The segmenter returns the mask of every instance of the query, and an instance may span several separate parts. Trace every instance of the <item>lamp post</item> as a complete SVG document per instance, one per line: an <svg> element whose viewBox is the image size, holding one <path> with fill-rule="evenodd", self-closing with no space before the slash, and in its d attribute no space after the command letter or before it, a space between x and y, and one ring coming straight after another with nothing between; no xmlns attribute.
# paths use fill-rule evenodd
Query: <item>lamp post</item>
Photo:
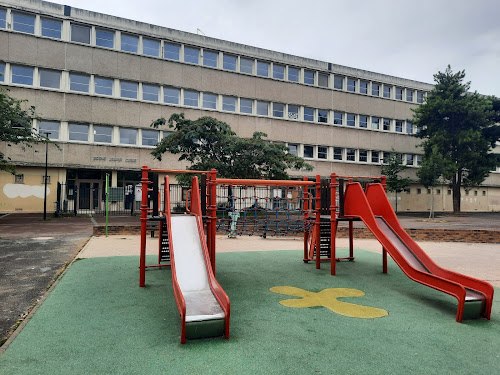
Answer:
<svg viewBox="0 0 500 375"><path fill-rule="evenodd" d="M48 147L50 132L43 133L46 137L46 149L45 168L44 188L44 203L43 220L46 220L46 212L47 188L47 180L48 160Z"/></svg>

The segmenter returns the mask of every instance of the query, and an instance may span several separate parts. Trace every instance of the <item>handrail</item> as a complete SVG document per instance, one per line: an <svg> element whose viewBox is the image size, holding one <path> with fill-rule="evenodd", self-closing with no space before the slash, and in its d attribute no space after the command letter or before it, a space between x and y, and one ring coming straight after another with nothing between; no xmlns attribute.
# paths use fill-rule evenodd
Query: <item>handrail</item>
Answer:
<svg viewBox="0 0 500 375"><path fill-rule="evenodd" d="M266 185L273 186L313 186L317 183L314 181L290 180L271 180L249 179L237 179L221 178L217 178L216 183L220 185L245 185L268 186Z"/></svg>

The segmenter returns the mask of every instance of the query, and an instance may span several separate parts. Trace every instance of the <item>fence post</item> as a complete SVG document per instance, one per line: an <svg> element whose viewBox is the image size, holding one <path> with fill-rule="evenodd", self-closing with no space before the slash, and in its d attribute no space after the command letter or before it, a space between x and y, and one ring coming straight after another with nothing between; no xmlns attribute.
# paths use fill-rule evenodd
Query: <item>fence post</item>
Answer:
<svg viewBox="0 0 500 375"><path fill-rule="evenodd" d="M74 192L73 196L74 202L73 208L74 212L74 216L77 216L77 210L78 192L78 188L75 182L74 188Z"/></svg>
<svg viewBox="0 0 500 375"><path fill-rule="evenodd" d="M58 217L60 212L61 202L61 191L62 191L60 182L58 182L57 185L57 191L56 198L57 196L56 204L55 217Z"/></svg>

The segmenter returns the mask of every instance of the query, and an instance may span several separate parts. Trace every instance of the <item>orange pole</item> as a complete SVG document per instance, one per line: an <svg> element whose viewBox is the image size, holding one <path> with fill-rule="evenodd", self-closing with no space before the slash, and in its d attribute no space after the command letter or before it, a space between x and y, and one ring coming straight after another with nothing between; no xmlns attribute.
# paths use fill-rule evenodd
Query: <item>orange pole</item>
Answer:
<svg viewBox="0 0 500 375"><path fill-rule="evenodd" d="M149 170L147 166L142 166L142 178L141 180L142 186L141 209L140 207L141 215L141 234L140 257L140 280L139 287L145 287L146 251L146 237L147 223L148 219L147 216L149 209L147 202L148 198L148 185L151 183L148 179L148 174Z"/></svg>
<svg viewBox="0 0 500 375"><path fill-rule="evenodd" d="M337 207L336 202L336 192L338 184L337 182L335 173L332 173L330 180L330 195L331 199L330 210L331 216L330 220L331 224L330 228L331 232L331 247L330 251L331 255L331 275L336 275L336 231L337 227L336 216Z"/></svg>
<svg viewBox="0 0 500 375"><path fill-rule="evenodd" d="M216 264L216 248L216 214L217 202L216 197L217 175L217 171L213 168L210 173L211 177L208 185L210 186L210 207L209 205L210 216L209 220L210 226L210 240L211 244L210 249L210 255L213 273L215 274Z"/></svg>
<svg viewBox="0 0 500 375"><path fill-rule="evenodd" d="M316 195L315 199L316 205L315 209L316 217L315 223L316 239L316 269L320 269L320 227L321 218L320 216L321 202L320 179L320 175L316 175L315 188L316 186Z"/></svg>
<svg viewBox="0 0 500 375"><path fill-rule="evenodd" d="M304 224L304 256L303 261L304 263L308 263L308 244L309 230L306 230L306 223L309 216L308 211L309 207L309 203L307 198L308 194L309 194L307 190L308 190L307 186L303 186L303 196ZM308 180L307 177L304 177L303 180L306 181Z"/></svg>

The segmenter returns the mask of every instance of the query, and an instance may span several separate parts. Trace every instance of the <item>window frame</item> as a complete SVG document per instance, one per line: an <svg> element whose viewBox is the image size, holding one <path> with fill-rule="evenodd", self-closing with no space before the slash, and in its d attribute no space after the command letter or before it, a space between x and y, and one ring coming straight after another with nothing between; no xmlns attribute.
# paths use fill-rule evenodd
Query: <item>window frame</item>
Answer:
<svg viewBox="0 0 500 375"><path fill-rule="evenodd" d="M186 106L198 108L199 106L199 98L200 94L198 91L192 90L184 90L184 92L183 105ZM192 97L188 97L188 96L192 94ZM196 94L196 99L195 97Z"/></svg>
<svg viewBox="0 0 500 375"><path fill-rule="evenodd" d="M250 58L240 57L239 66L239 72L241 73L250 74L254 74L254 70L255 60ZM250 63L248 66L247 63Z"/></svg>
<svg viewBox="0 0 500 375"><path fill-rule="evenodd" d="M300 68L292 67L288 66L287 80L291 82L297 82L297 84L300 80ZM293 73L296 72L296 75Z"/></svg>
<svg viewBox="0 0 500 375"><path fill-rule="evenodd" d="M148 147L154 147L158 144L159 140L160 133L158 130L148 129L142 129L141 132L141 146ZM156 134L156 139L154 144L145 144L144 140L154 140L155 138L153 137L145 137L146 133L147 135L149 132L150 134L154 133Z"/></svg>
<svg viewBox="0 0 500 375"><path fill-rule="evenodd" d="M283 103L279 103L273 102L272 105L272 109L273 117L278 118L284 118L285 114L285 104Z"/></svg>
<svg viewBox="0 0 500 375"><path fill-rule="evenodd" d="M164 86L163 89L163 98L164 98L163 102L169 104L175 104L179 105L180 103L181 94L181 90L178 88L166 86ZM175 91L177 94L177 99L174 103L174 101L168 101L167 98L174 98L174 96L170 95L166 95L168 91L173 92Z"/></svg>
<svg viewBox="0 0 500 375"><path fill-rule="evenodd" d="M253 100L251 99L244 98L240 98L240 113L251 114L253 114ZM250 106L247 105L249 101L250 105ZM250 108L250 112L249 113L248 108ZM246 110L242 109L245 108Z"/></svg>
<svg viewBox="0 0 500 375"><path fill-rule="evenodd" d="M314 122L315 118L315 109L310 107L304 107L304 111L303 118L304 121L313 122ZM312 113L307 113L310 112Z"/></svg>
<svg viewBox="0 0 500 375"><path fill-rule="evenodd" d="M38 123L38 133L41 135L49 133L48 138L50 140L59 140L60 134L61 125L59 121L41 120ZM55 129L49 129L45 132L41 131L41 128L42 124L52 124L57 125L57 130Z"/></svg>
<svg viewBox="0 0 500 375"><path fill-rule="evenodd" d="M94 93L98 95L113 96L114 92L114 80L115 79L96 76L94 76ZM109 80L111 84L110 87L102 85L103 84L98 84L99 81L104 81L109 82ZM107 93L99 92L97 91L101 90L100 88L107 90L111 89L111 93Z"/></svg>
<svg viewBox="0 0 500 375"><path fill-rule="evenodd" d="M123 33L121 34L120 43L120 49L122 52L126 52L138 54L139 52L139 48L140 40L139 36L133 34ZM137 44L130 43L129 41L135 41L136 39L137 43Z"/></svg>
<svg viewBox="0 0 500 375"><path fill-rule="evenodd" d="M256 75L260 77L269 77L269 73L270 63L265 61L257 60L257 66ZM266 72L264 75L264 72L263 67L265 66L266 68Z"/></svg>
<svg viewBox="0 0 500 375"><path fill-rule="evenodd" d="M270 102L267 101L257 100L256 109L256 115L263 116L269 116L269 108ZM264 104L266 107L266 113L259 113L262 111L260 110L264 108Z"/></svg>
<svg viewBox="0 0 500 375"><path fill-rule="evenodd" d="M218 68L218 52L210 50L205 50L204 48L203 53L203 66L207 67Z"/></svg>
<svg viewBox="0 0 500 375"><path fill-rule="evenodd" d="M97 124L93 124L93 143L111 144L113 140L113 127L111 126ZM96 140L96 136L101 137L109 137L109 142L107 141L100 140ZM104 132L97 134L98 131L102 131L102 129L109 129L109 134L104 133Z"/></svg>
<svg viewBox="0 0 500 375"><path fill-rule="evenodd" d="M235 112L236 112L237 108L237 98L233 96L223 95L222 100L222 108L224 111Z"/></svg>
<svg viewBox="0 0 500 375"><path fill-rule="evenodd" d="M72 42L85 44L90 45L91 43L91 32L92 28L90 26L76 23L71 23L70 28L70 41ZM78 35L78 39L75 33L76 29L77 30L83 31L84 29L89 32L88 33L88 39L86 34L85 36L85 40L83 40L82 35Z"/></svg>
<svg viewBox="0 0 500 375"><path fill-rule="evenodd" d="M18 85L33 86L34 84L34 73L35 69L32 67L24 65L12 65L11 63L11 73L10 71L11 78L11 82L14 84ZM31 76L27 75L16 74L14 73L16 69L17 68L31 70ZM29 83L19 82L15 82L14 77L19 77L28 78L32 81Z"/></svg>
<svg viewBox="0 0 500 375"><path fill-rule="evenodd" d="M12 30L18 32L34 35L35 34L36 16L33 14L28 13L24 12L15 11L11 11L12 26ZM20 22L20 20L19 19L16 23L16 16L23 17L27 19L32 19L32 26L30 23ZM23 27L20 28L15 27L19 25ZM30 28L29 29L24 27L28 26ZM33 30L31 31L25 31L27 30ZM22 29L25 28L24 30Z"/></svg>
<svg viewBox="0 0 500 375"><path fill-rule="evenodd" d="M180 61L180 55L181 45L179 44L174 43L164 42L163 51L163 58L166 59L174 61ZM177 56L177 58L169 57L168 58L167 54L170 56ZM175 47L176 49L175 51L170 47Z"/></svg>
<svg viewBox="0 0 500 375"><path fill-rule="evenodd" d="M138 129L125 127L120 127L119 130L119 143L120 145L137 146L138 142ZM123 135L121 131L125 132L129 131L133 133L135 133L135 139L134 143L127 143L121 141L126 138L124 133Z"/></svg>
<svg viewBox="0 0 500 375"><path fill-rule="evenodd" d="M320 123L328 123L329 111L330 110L322 109L317 109L317 114L318 112L317 118L317 122ZM323 111L325 114L324 116L322 113Z"/></svg>
<svg viewBox="0 0 500 375"><path fill-rule="evenodd" d="M212 109L216 110L217 108L217 94L212 93L208 92L203 92L203 100L202 107L205 109ZM209 100L212 99L214 100Z"/></svg>
<svg viewBox="0 0 500 375"><path fill-rule="evenodd" d="M79 73L70 73L69 75L70 91L77 92L89 93L90 91L90 75L83 74ZM72 82L73 77L78 78L76 77L84 78L84 77L88 79L88 83L76 82ZM88 90L80 90L76 88L81 86L86 86Z"/></svg>
<svg viewBox="0 0 500 375"><path fill-rule="evenodd" d="M160 86L158 85L142 83L142 100L148 101L151 102L159 102L160 98ZM156 99L152 99L145 97L148 96L154 97L155 93L153 93L153 90L146 92L146 96L145 93L145 88L149 89L156 88Z"/></svg>
<svg viewBox="0 0 500 375"><path fill-rule="evenodd" d="M318 146L317 149L317 158L321 160L328 160L328 147L326 146Z"/></svg>
<svg viewBox="0 0 500 375"><path fill-rule="evenodd" d="M95 29L96 37L96 46L107 48L114 49L115 45L115 33L114 31L102 28L97 28ZM111 38L111 39L104 38L102 37L98 37L98 33L110 34ZM106 41L103 43L99 44L99 41ZM106 44L108 44L110 44L105 42L111 42L111 46Z"/></svg>
<svg viewBox="0 0 500 375"><path fill-rule="evenodd" d="M303 158L306 159L314 159L314 146L312 145L304 145L303 148ZM311 153L307 152L309 154L307 155L306 155L306 149L311 151L309 152ZM309 155L311 156L308 156Z"/></svg>
<svg viewBox="0 0 500 375"><path fill-rule="evenodd" d="M223 54L223 68L224 70L233 71L237 71L238 63L238 57L234 55L228 54ZM234 58L234 62L233 60Z"/></svg>
<svg viewBox="0 0 500 375"><path fill-rule="evenodd" d="M68 126L68 140L74 142L89 142L89 132L90 128L89 124L81 123L69 123ZM77 131L71 130L71 128L76 126L81 127L85 127L87 131L86 130L86 139L78 139L72 138L72 135L76 135L81 134L81 135L85 134L83 131Z"/></svg>
<svg viewBox="0 0 500 375"><path fill-rule="evenodd" d="M160 56L161 48L161 43L159 40L152 38L147 38L143 37L142 40L142 54L148 56L154 57L158 57ZM154 42L155 47L157 44L157 49L153 48L149 46L146 46L147 43L151 43L152 46ZM156 54L151 53L152 51L156 51Z"/></svg>
<svg viewBox="0 0 500 375"><path fill-rule="evenodd" d="M273 64L273 78L275 79L284 80L285 78L285 66L280 64ZM279 71L279 69L277 72L277 68L281 68L283 70Z"/></svg>
<svg viewBox="0 0 500 375"><path fill-rule="evenodd" d="M314 85L315 83L315 71L304 69L303 79L303 83L305 84Z"/></svg>
<svg viewBox="0 0 500 375"><path fill-rule="evenodd" d="M44 88L56 89L60 89L61 87L61 82L62 72L57 70L49 69L45 69L39 68L38 71L38 79L39 87ZM55 74L59 75L58 76L58 81L57 86L43 85L42 86L42 81L44 73Z"/></svg>
<svg viewBox="0 0 500 375"><path fill-rule="evenodd" d="M136 99L136 101L139 97L139 83L137 82L125 80L120 80L120 98L131 99ZM134 87L137 89L134 91L123 86L126 85L130 85L130 87ZM131 96L123 95L128 93L130 93L128 92L132 93L135 92L135 96Z"/></svg>
<svg viewBox="0 0 500 375"><path fill-rule="evenodd" d="M49 38L58 39L58 40L62 39L62 21L57 19L46 17L41 17L40 20L40 28L41 36ZM59 30L46 27L44 27L44 21L45 21L57 24L60 26ZM58 31L58 36L48 35L49 33L48 34L44 33L44 30Z"/></svg>

